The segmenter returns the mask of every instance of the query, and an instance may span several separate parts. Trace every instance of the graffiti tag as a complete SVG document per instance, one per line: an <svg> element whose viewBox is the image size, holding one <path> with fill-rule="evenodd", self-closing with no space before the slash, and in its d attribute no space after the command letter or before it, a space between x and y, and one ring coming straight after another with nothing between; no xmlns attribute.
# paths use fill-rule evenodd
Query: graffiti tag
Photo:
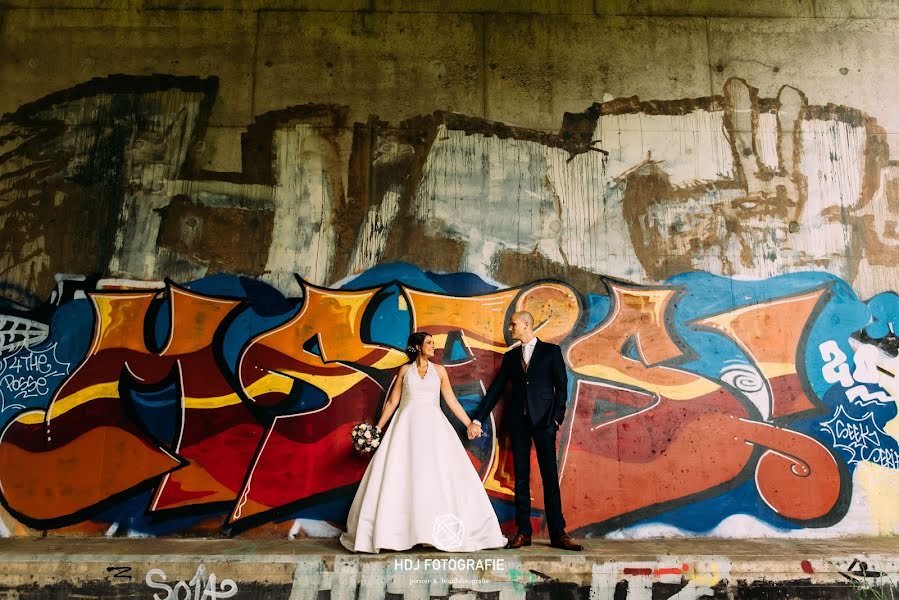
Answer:
<svg viewBox="0 0 899 600"><path fill-rule="evenodd" d="M11 408L24 408L23 404L11 402L14 400L21 400L49 395L69 372L69 363L59 361L55 355L57 344L52 345L42 350L34 350L30 348L21 348L12 354L4 358L0 364L0 397L2 401L1 412Z"/></svg>
<svg viewBox="0 0 899 600"><path fill-rule="evenodd" d="M109 573L115 573L112 577L115 579L132 579L132 575L127 574L131 572L132 568L128 566L111 566L106 569Z"/></svg>
<svg viewBox="0 0 899 600"><path fill-rule="evenodd" d="M854 357L856 367L854 371L850 369L846 355L834 340L827 340L819 345L819 349L822 359L826 361L822 369L822 375L827 383L834 384L839 383L842 387L847 388L846 395L849 401L860 406L866 406L870 404L885 404L895 399L882 390L871 392L864 383L878 383L880 376L877 371L876 359L871 357L871 353L878 354L879 350L870 345L863 345L856 353Z"/></svg>
<svg viewBox="0 0 899 600"><path fill-rule="evenodd" d="M219 583L214 573L206 574L206 566L201 564L189 582L182 580L172 585L164 583L167 577L163 569L155 568L149 570L145 578L146 585L152 589L161 590L165 593L154 593L154 600L200 600L206 598L211 600L229 598L237 594L238 588L237 584L231 579L224 579L220 582L221 588L218 588ZM182 590L187 594L182 597Z"/></svg>
<svg viewBox="0 0 899 600"><path fill-rule="evenodd" d="M842 406L838 406L832 419L821 424L821 429L828 432L832 435L835 447L844 450L848 455L847 462L853 464L862 461L867 461L891 468L899 468L899 453L891 449L883 447L882 437L887 435L876 423L873 412L868 412L861 418L855 418L847 414Z"/></svg>

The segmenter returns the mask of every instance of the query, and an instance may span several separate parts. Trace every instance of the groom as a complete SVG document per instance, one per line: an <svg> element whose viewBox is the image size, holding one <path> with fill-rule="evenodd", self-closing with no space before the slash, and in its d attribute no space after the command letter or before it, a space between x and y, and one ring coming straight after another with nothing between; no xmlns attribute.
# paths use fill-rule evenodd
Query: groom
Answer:
<svg viewBox="0 0 899 600"><path fill-rule="evenodd" d="M518 548L531 545L532 528L530 520L530 448L533 439L543 484L546 516L552 547L568 550L581 551L583 547L573 542L565 532L565 521L563 517L556 459L556 434L564 419L567 400L567 372L559 345L541 342L533 335L534 318L529 312L516 312L511 317L509 329L511 338L520 342L520 346L505 353L498 375L487 391L484 402L467 430L470 440L482 434L481 422L487 419L508 383L512 382L512 394L506 409L514 462L516 520L518 531L505 548Z"/></svg>

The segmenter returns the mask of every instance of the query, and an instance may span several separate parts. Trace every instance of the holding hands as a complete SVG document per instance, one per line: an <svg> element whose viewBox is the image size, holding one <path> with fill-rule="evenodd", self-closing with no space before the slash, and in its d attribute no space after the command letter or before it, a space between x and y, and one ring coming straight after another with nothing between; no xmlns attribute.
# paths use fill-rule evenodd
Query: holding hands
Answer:
<svg viewBox="0 0 899 600"><path fill-rule="evenodd" d="M480 423L476 421L472 421L467 428L468 439L471 440L481 436L483 433Z"/></svg>

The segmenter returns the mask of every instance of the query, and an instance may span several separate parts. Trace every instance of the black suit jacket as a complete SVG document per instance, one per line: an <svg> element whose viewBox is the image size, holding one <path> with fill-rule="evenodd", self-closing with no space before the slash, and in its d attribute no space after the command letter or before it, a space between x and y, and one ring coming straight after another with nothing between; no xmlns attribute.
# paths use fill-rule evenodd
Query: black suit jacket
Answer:
<svg viewBox="0 0 899 600"><path fill-rule="evenodd" d="M505 353L499 372L487 391L484 400L475 418L482 422L486 421L509 382L512 389L505 411L507 415L511 412L523 415L527 406L527 416L533 425L549 425L554 422L560 425L564 419L567 402L567 371L559 345L541 342L538 338L526 373L522 365L522 350L520 346Z"/></svg>

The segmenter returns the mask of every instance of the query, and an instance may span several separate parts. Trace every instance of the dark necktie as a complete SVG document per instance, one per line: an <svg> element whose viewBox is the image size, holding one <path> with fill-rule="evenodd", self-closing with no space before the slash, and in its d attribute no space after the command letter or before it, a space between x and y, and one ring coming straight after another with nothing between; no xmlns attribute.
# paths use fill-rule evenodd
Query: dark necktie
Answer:
<svg viewBox="0 0 899 600"><path fill-rule="evenodd" d="M523 371L526 377L526 384L527 382L528 362L525 361L524 356L524 345L521 348L521 354L520 358ZM527 393L525 393L523 400L523 414L527 416Z"/></svg>

